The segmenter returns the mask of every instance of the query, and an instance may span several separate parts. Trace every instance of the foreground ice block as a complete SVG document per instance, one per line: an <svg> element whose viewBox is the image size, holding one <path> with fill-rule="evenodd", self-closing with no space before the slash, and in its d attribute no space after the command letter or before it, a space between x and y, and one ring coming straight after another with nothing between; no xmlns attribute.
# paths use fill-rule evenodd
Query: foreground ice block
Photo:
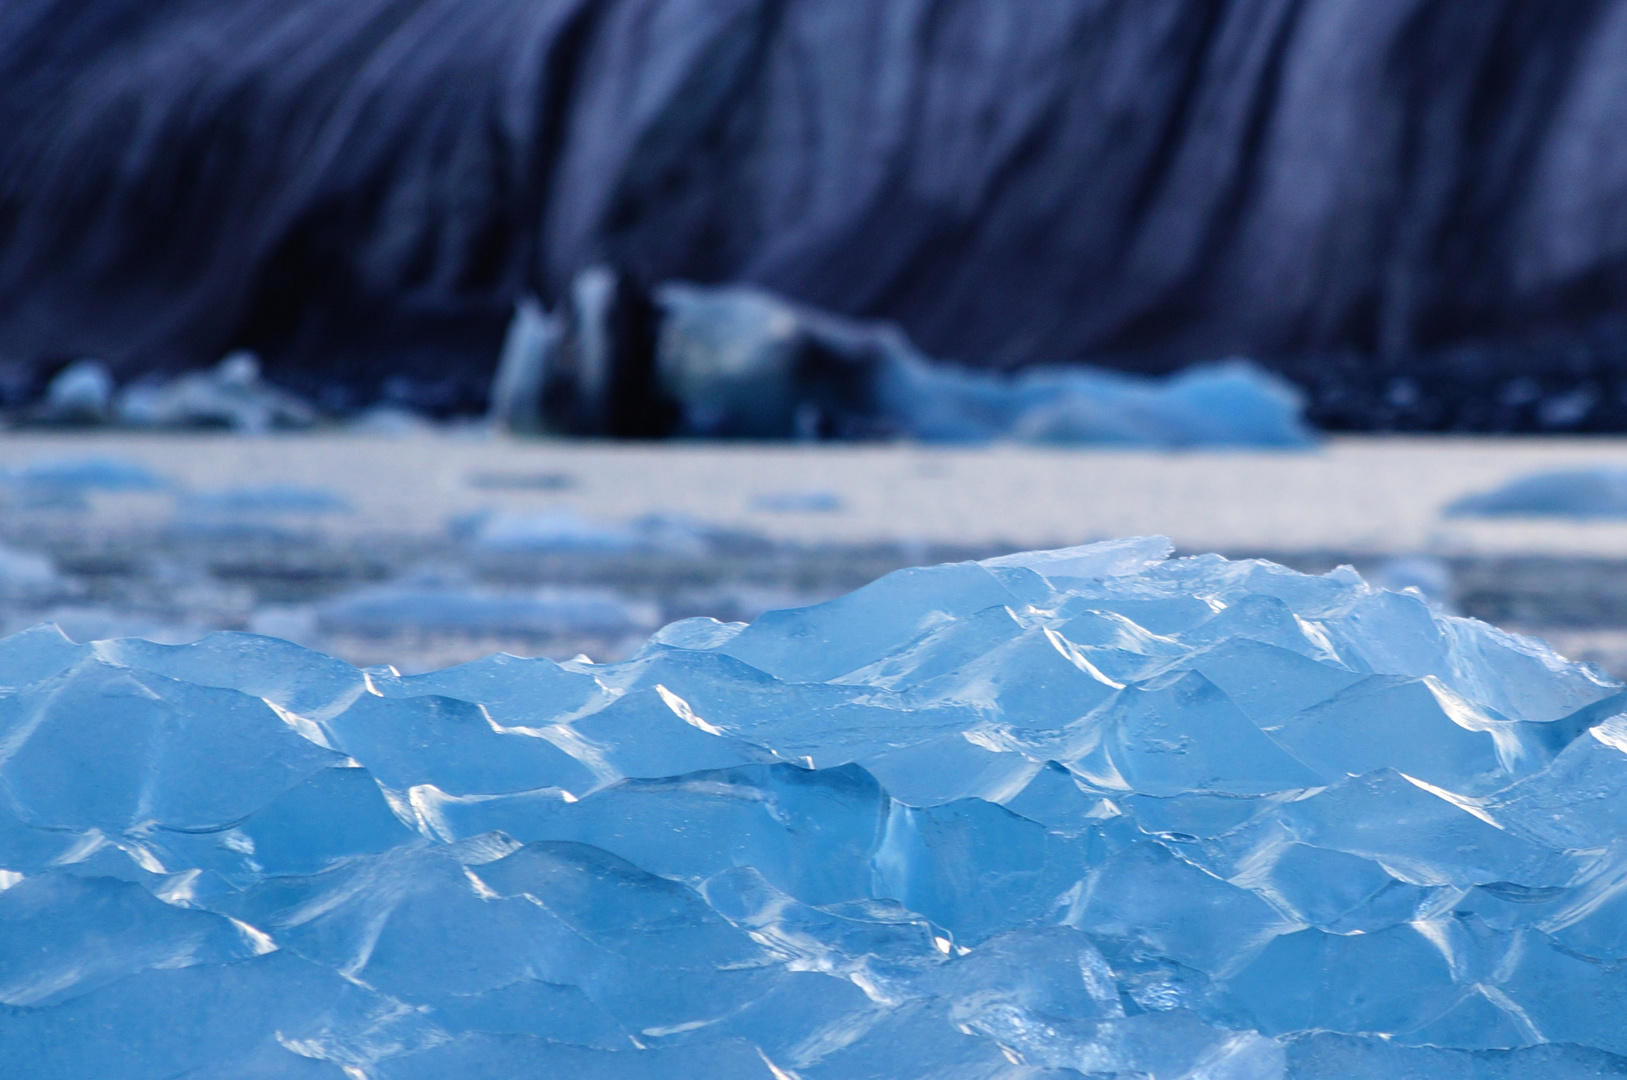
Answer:
<svg viewBox="0 0 1627 1080"><path fill-rule="evenodd" d="M734 625L694 619L660 630L633 659L608 665L498 657L421 676L362 670L270 638L222 633L182 647L127 640L76 644L45 626L0 641L0 1056L7 1077L503 1078L1160 1078L1264 1080L1627 1076L1627 697L1618 685L1527 640L1442 613L1417 594L1375 591L1347 568L1313 578L1265 562L1170 558L1166 541L1136 540L898 572L833 602Z"/></svg>

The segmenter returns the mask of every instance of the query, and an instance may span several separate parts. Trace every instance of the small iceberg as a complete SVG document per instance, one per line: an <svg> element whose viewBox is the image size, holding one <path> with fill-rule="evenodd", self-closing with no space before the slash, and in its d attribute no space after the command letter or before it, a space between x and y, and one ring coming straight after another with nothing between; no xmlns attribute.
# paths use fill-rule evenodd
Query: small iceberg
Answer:
<svg viewBox="0 0 1627 1080"><path fill-rule="evenodd" d="M180 510L190 514L213 516L271 516L344 513L352 509L347 501L329 489L294 485L268 485L261 487L232 489L186 495L180 502Z"/></svg>
<svg viewBox="0 0 1627 1080"><path fill-rule="evenodd" d="M55 375L48 384L43 400L28 410L21 419L24 424L87 426L105 423L110 415L114 390L114 379L106 365L96 359L86 358L71 363Z"/></svg>
<svg viewBox="0 0 1627 1080"><path fill-rule="evenodd" d="M1169 377L1154 378L1084 366L1035 367L1013 375L928 358L896 326L839 317L747 285L706 286L668 281L647 295L623 275L595 266L577 276L557 313L549 315L531 298L518 305L500 360L490 414L493 423L514 432L634 438L841 439L901 438L946 442L1012 441L1157 447L1305 447L1315 440L1304 420L1304 395L1288 381L1240 358L1198 365Z"/></svg>
<svg viewBox="0 0 1627 1080"><path fill-rule="evenodd" d="M68 584L58 572L52 560L44 555L0 543L0 599L11 601L37 599L55 596L67 592Z"/></svg>
<svg viewBox="0 0 1627 1080"><path fill-rule="evenodd" d="M168 482L138 461L122 457L89 456L62 458L46 458L0 473L0 481L12 503L28 509L83 511L90 509L92 494L160 492L169 488Z"/></svg>
<svg viewBox="0 0 1627 1080"><path fill-rule="evenodd" d="M533 512L513 511L483 511L457 516L449 524L449 531L475 553L603 555L648 554L696 554L707 549L708 538L703 527L683 517L663 514L645 515L623 524L588 519L571 509Z"/></svg>
<svg viewBox="0 0 1627 1080"><path fill-rule="evenodd" d="M318 421L318 413L309 403L262 380L258 358L251 352L241 350L228 355L213 369L185 373L168 380L150 379L137 382L123 389L114 400L114 415L121 424L134 427L169 428L225 428L246 433L261 433L276 429L309 427Z"/></svg>
<svg viewBox="0 0 1627 1080"><path fill-rule="evenodd" d="M1600 467L1547 471L1518 478L1492 491L1468 495L1448 505L1444 513L1455 517L1614 519L1627 518L1627 467Z"/></svg>
<svg viewBox="0 0 1627 1080"><path fill-rule="evenodd" d="M288 542L306 534L322 520L333 515L349 513L352 508L344 498L325 488L282 484L188 494L180 499L169 532L177 538L251 541L255 540Z"/></svg>
<svg viewBox="0 0 1627 1080"><path fill-rule="evenodd" d="M8 470L3 477L6 484L29 491L81 494L94 491L109 492L154 491L169 487L165 480L139 461L118 457L91 456L39 459L19 468Z"/></svg>
<svg viewBox="0 0 1627 1080"><path fill-rule="evenodd" d="M833 492L820 490L800 491L789 491L767 492L751 497L749 504L752 509L777 513L835 513L844 509L845 505L840 496Z"/></svg>

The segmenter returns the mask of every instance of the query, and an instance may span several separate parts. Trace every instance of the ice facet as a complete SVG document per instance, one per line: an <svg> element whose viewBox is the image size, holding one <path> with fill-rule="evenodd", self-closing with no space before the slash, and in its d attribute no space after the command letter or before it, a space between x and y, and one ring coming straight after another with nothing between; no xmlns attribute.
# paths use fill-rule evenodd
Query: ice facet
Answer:
<svg viewBox="0 0 1627 1080"><path fill-rule="evenodd" d="M347 709L322 725L330 744L368 765L381 782L398 791L429 783L451 794L496 793L552 787L583 792L599 785L596 770L540 734L527 730L501 730L479 704L430 694L393 700L374 694L361 694Z"/></svg>
<svg viewBox="0 0 1627 1080"><path fill-rule="evenodd" d="M1371 933L1340 936L1309 928L1277 937L1243 970L1230 979L1230 985L1255 1016L1263 1033L1276 1034L1307 1030L1328 1030L1359 1033L1406 1033L1437 1018L1451 1002L1454 980L1449 959L1425 931L1406 924Z"/></svg>
<svg viewBox="0 0 1627 1080"><path fill-rule="evenodd" d="M87 659L0 702L0 774L27 820L38 826L121 831L151 823L177 829L223 828L320 769L341 762L342 756L303 737L264 701L238 692L197 685Z"/></svg>
<svg viewBox="0 0 1627 1080"><path fill-rule="evenodd" d="M1069 767L1101 786L1151 795L1174 795L1186 792L1214 792L1243 795L1307 788L1326 782L1326 775L1282 748L1243 713L1220 689L1198 672L1188 671L1123 689L1113 702L1082 722L1070 737Z"/></svg>
<svg viewBox="0 0 1627 1080"><path fill-rule="evenodd" d="M204 963L224 963L263 954L271 948L217 914L181 909L164 903L138 885L105 877L88 878L54 872L29 878L0 893L0 922L8 928L0 947L0 1003L18 1006L44 1006L81 995L128 974L149 969L170 969Z"/></svg>
<svg viewBox="0 0 1627 1080"><path fill-rule="evenodd" d="M1148 843L1126 849L1084 878L1063 909L1061 921L1107 939L1130 942L1157 955L1216 977L1232 972L1277 935L1295 928L1293 923L1261 898L1179 858L1160 844Z"/></svg>
<svg viewBox="0 0 1627 1080"><path fill-rule="evenodd" d="M296 1064L270 1050L274 1046L339 1069L367 1067L380 1058L425 1046L441 1036L421 1015L343 978L339 973L281 951L229 964L206 964L147 970L49 1007L0 1008L0 1044L6 1048L6 1066L15 1075L44 1080L78 1080L86 1076L113 1075L134 1080L154 1080L191 1074L233 1077L253 1074L237 1067L270 1059L280 1065ZM299 1068L271 1075L333 1077L335 1071Z"/></svg>

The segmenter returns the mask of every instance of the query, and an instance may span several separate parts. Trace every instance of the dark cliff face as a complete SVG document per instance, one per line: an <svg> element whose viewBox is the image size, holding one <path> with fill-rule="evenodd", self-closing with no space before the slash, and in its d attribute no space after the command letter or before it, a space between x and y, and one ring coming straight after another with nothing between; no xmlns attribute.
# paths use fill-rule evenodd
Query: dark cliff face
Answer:
<svg viewBox="0 0 1627 1080"><path fill-rule="evenodd" d="M1570 426L1627 425L1614 383L1627 375L1627 348L1614 320L1627 314L1627 0L14 0L0 9L0 355L34 365L94 353L129 371L208 362L232 345L255 345L285 380L373 387L392 370L472 402L490 368L513 298L529 289L551 299L581 265L609 259L645 279L749 280L842 313L896 318L932 354L997 365L1075 358L1154 370L1245 352L1309 380L1334 422L1541 427L1541 403L1574 389L1592 402ZM1432 399L1478 382L1470 411Z"/></svg>

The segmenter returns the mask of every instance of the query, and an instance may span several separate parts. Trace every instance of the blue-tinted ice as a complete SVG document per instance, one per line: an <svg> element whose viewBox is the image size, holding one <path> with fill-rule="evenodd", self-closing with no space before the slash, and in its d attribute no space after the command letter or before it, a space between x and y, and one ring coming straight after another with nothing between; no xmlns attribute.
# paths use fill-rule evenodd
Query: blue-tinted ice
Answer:
<svg viewBox="0 0 1627 1080"><path fill-rule="evenodd" d="M957 442L1002 439L1039 443L1103 443L1142 446L1220 445L1302 447L1314 441L1302 417L1304 397L1291 383L1242 359L1198 365L1167 379L1152 379L1099 368L1064 366L1033 368L1011 377L931 360L894 325L863 323L807 308L751 286L706 287L674 282L658 287L655 298L664 315L656 361L663 387L682 407L684 434L762 438L809 437L827 428L847 436L904 435L920 440ZM536 306L522 303L513 324L498 385L519 384L553 346ZM526 417L499 393L493 413L520 430L531 430ZM535 353L531 369L523 361L527 347ZM578 281L604 281L590 270Z"/></svg>
<svg viewBox="0 0 1627 1080"><path fill-rule="evenodd" d="M1590 468L1547 471L1516 478L1495 490L1464 496L1446 507L1447 515L1496 518L1515 517L1550 517L1596 519L1614 519L1627 517L1627 468L1603 466Z"/></svg>
<svg viewBox="0 0 1627 1080"><path fill-rule="evenodd" d="M662 629L634 659L610 665L497 657L425 675L358 669L274 639L221 633L181 647L125 639L78 646L47 626L0 641L0 1048L8 1077L417 1077L1120 1078L1573 1077L1627 1074L1627 705L1620 687L1532 642L1368 586L1348 569L1310 578L1268 563L1169 558L1164 541L1138 540L903 571L832 602L733 625L693 619Z"/></svg>

